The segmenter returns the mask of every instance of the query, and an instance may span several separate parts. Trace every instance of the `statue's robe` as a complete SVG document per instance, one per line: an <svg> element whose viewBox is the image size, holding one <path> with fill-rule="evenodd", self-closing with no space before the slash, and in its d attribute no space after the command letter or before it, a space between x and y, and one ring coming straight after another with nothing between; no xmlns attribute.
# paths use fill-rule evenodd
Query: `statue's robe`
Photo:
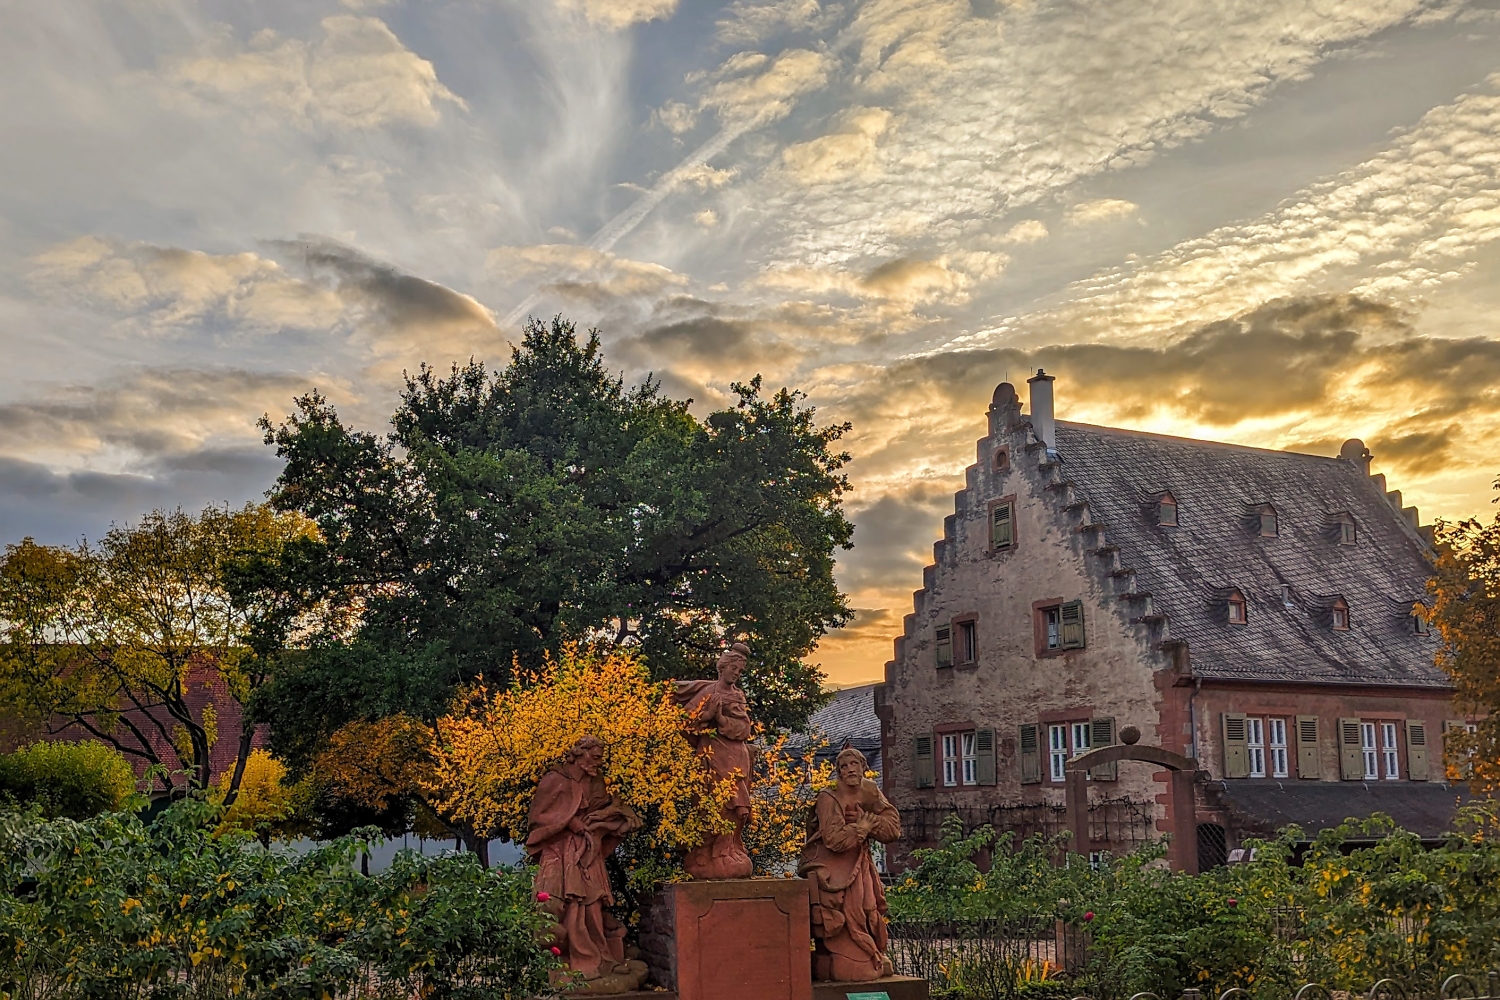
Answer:
<svg viewBox="0 0 1500 1000"><path fill-rule="evenodd" d="M886 898L866 840L853 825L863 811L878 817L869 838L886 844L900 839L900 814L872 781L865 779L861 784L858 806L843 807L832 789L818 793L797 872L809 881L812 931L816 942L814 972L817 979L866 982L889 974Z"/></svg>
<svg viewBox="0 0 1500 1000"><path fill-rule="evenodd" d="M562 902L558 921L564 932L564 960L588 980L610 972L624 962L624 928L605 911L614 902L604 861L625 836L642 824L631 808L605 790L602 780L570 764L552 769L542 777L531 803L526 849L538 864L535 888ZM584 832L570 828L570 821L576 818Z"/></svg>

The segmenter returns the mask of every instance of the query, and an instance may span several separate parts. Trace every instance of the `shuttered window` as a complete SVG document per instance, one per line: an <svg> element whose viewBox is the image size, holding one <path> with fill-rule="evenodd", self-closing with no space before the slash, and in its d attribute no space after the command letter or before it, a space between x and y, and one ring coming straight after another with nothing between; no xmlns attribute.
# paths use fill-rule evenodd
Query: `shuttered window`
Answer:
<svg viewBox="0 0 1500 1000"><path fill-rule="evenodd" d="M1266 720L1269 746L1269 758L1271 777L1284 778L1289 776L1287 719L1282 718L1270 718Z"/></svg>
<svg viewBox="0 0 1500 1000"><path fill-rule="evenodd" d="M1014 526L1014 501L1001 501L994 504L991 510L990 545L992 549L1004 549L1012 547L1015 541Z"/></svg>
<svg viewBox="0 0 1500 1000"><path fill-rule="evenodd" d="M935 785L933 735L924 733L913 737L912 754L914 781L917 788L931 788Z"/></svg>
<svg viewBox="0 0 1500 1000"><path fill-rule="evenodd" d="M1394 722L1381 722L1380 726L1381 742L1381 754L1384 780L1399 780L1400 776L1399 763L1399 753L1397 743L1398 724Z"/></svg>
<svg viewBox="0 0 1500 1000"><path fill-rule="evenodd" d="M1249 773L1247 719L1244 713L1222 713L1222 726L1224 745L1224 774L1226 778L1240 778L1247 777Z"/></svg>
<svg viewBox="0 0 1500 1000"><path fill-rule="evenodd" d="M1049 730L1049 771L1052 782L1061 782L1065 780L1065 769L1068 756L1068 746L1067 727L1063 725L1050 725Z"/></svg>
<svg viewBox="0 0 1500 1000"><path fill-rule="evenodd" d="M1320 780L1322 775L1319 726L1317 716L1300 715L1295 718L1297 741L1297 762L1299 778L1311 780Z"/></svg>
<svg viewBox="0 0 1500 1000"><path fill-rule="evenodd" d="M1115 745L1115 720L1111 717L1095 717L1090 724L1090 750ZM1095 780L1116 780L1118 776L1118 765L1116 761L1089 768L1089 776Z"/></svg>
<svg viewBox="0 0 1500 1000"><path fill-rule="evenodd" d="M1266 753L1264 719L1256 718L1245 718L1245 730L1248 776L1254 778L1266 778Z"/></svg>
<svg viewBox="0 0 1500 1000"><path fill-rule="evenodd" d="M1425 781L1429 779L1425 731L1425 722L1408 720L1406 724L1407 764L1409 781Z"/></svg>
<svg viewBox="0 0 1500 1000"><path fill-rule="evenodd" d="M1364 776L1364 766L1362 754L1361 724L1358 718L1339 718L1338 723L1338 738L1340 753L1340 775L1343 780L1361 780Z"/></svg>
<svg viewBox="0 0 1500 1000"><path fill-rule="evenodd" d="M973 621L966 621L958 624L958 649L959 657L958 662L962 664L973 664L977 662L977 624Z"/></svg>
<svg viewBox="0 0 1500 1000"><path fill-rule="evenodd" d="M935 661L937 667L950 667L953 661L952 656L951 625L943 625L935 628L934 634L935 644Z"/></svg>
<svg viewBox="0 0 1500 1000"><path fill-rule="evenodd" d="M1085 640L1083 606L1081 600L1062 604L1059 609L1060 631L1060 644L1062 649L1084 648Z"/></svg>
<svg viewBox="0 0 1500 1000"><path fill-rule="evenodd" d="M995 731L989 727L975 730L975 773L977 785L992 786L996 784L996 756Z"/></svg>
<svg viewBox="0 0 1500 1000"><path fill-rule="evenodd" d="M1041 782L1041 755L1039 743L1039 727L1035 724L1024 724L1019 727L1019 753L1022 784L1032 784Z"/></svg>

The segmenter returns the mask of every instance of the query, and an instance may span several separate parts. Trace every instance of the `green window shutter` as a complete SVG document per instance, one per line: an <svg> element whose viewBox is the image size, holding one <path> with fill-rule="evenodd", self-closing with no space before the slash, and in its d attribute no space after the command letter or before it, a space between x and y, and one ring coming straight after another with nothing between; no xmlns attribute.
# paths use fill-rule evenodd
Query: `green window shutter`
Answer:
<svg viewBox="0 0 1500 1000"><path fill-rule="evenodd" d="M995 504L991 512L991 547L996 549L1012 547L1014 540L1014 504L1008 501Z"/></svg>
<svg viewBox="0 0 1500 1000"><path fill-rule="evenodd" d="M1340 751L1340 775L1343 780L1363 780L1364 768L1359 718L1339 718L1338 723L1338 735Z"/></svg>
<svg viewBox="0 0 1500 1000"><path fill-rule="evenodd" d="M1083 605L1080 600L1061 604L1059 610L1061 629L1061 648L1084 648L1085 644Z"/></svg>
<svg viewBox="0 0 1500 1000"><path fill-rule="evenodd" d="M934 786L935 780L934 758L933 753L934 747L933 736L929 734L923 734L913 737L912 760L916 788L929 788Z"/></svg>
<svg viewBox="0 0 1500 1000"><path fill-rule="evenodd" d="M1248 758L1248 737L1245 713L1221 713L1224 744L1224 777L1229 778L1240 778L1247 777L1249 773Z"/></svg>
<svg viewBox="0 0 1500 1000"><path fill-rule="evenodd" d="M983 786L994 786L997 782L995 731L990 728L978 728L975 733L976 773L977 784Z"/></svg>
<svg viewBox="0 0 1500 1000"><path fill-rule="evenodd" d="M934 633L935 641L935 661L937 667L949 667L953 664L952 651L951 625L944 625L936 628Z"/></svg>
<svg viewBox="0 0 1500 1000"><path fill-rule="evenodd" d="M1115 719L1108 717L1091 719L1091 750L1097 749L1115 744ZM1118 762L1112 762L1089 768L1089 774L1095 780L1116 780L1118 776Z"/></svg>
<svg viewBox="0 0 1500 1000"><path fill-rule="evenodd" d="M1040 783L1042 778L1042 761L1039 743L1039 727L1035 724L1024 724L1019 727L1019 750L1022 785Z"/></svg>
<svg viewBox="0 0 1500 1000"><path fill-rule="evenodd" d="M1298 777L1302 779L1320 780L1322 776L1319 724L1317 716L1297 715L1295 719L1297 746L1297 759Z"/></svg>
<svg viewBox="0 0 1500 1000"><path fill-rule="evenodd" d="M1409 720L1406 723L1406 745L1409 781L1425 781L1429 779L1425 729L1425 722Z"/></svg>

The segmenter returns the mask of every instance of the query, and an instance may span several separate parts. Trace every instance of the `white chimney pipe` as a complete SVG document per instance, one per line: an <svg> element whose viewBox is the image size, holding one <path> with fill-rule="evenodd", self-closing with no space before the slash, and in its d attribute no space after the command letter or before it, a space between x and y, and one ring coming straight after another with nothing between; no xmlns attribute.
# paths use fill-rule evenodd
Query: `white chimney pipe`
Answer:
<svg viewBox="0 0 1500 1000"><path fill-rule="evenodd" d="M1030 418L1033 430L1049 452L1056 452L1056 442L1054 408L1054 376L1048 375L1040 368L1034 376L1027 380L1030 388Z"/></svg>

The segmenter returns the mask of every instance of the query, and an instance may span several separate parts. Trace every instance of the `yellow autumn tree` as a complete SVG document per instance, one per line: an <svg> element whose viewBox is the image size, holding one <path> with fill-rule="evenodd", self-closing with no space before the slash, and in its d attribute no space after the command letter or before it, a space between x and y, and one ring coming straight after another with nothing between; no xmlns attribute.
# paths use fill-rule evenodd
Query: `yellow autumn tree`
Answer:
<svg viewBox="0 0 1500 1000"><path fill-rule="evenodd" d="M598 650L570 644L534 674L520 677L511 688L496 692L480 687L435 726L431 771L418 780L436 809L495 835L524 841L531 798L540 779L582 735L595 735L606 747L602 776L607 787L635 809L646 823L639 835L654 853L671 855L701 843L709 832L728 828L719 812L732 793L729 783L711 787L708 770L682 735L688 716L672 699L672 682L652 682L645 666L630 650Z"/></svg>
<svg viewBox="0 0 1500 1000"><path fill-rule="evenodd" d="M237 795L221 816L217 832L221 834L233 830L250 832L267 848L273 838L295 835L294 818L306 797L297 782L287 782L287 767L263 749L255 749L248 756ZM226 800L231 789L233 774L226 771L221 776L213 799L221 803Z"/></svg>
<svg viewBox="0 0 1500 1000"><path fill-rule="evenodd" d="M787 733L771 739L759 733L757 741L762 745L752 786L752 815L743 837L757 872L768 874L787 874L795 871L805 839L807 818L819 792L832 784L833 762L816 760L817 751L825 744L817 741L795 750Z"/></svg>

